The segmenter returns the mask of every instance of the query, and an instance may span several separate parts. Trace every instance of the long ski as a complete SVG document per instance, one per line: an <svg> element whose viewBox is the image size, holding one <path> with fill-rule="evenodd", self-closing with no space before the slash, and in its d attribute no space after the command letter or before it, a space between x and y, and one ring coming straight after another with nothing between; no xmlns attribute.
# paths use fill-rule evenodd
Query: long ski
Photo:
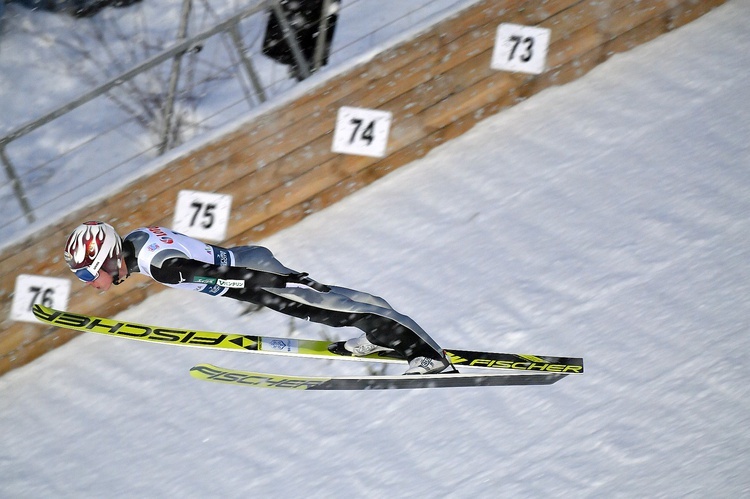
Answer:
<svg viewBox="0 0 750 499"><path fill-rule="evenodd" d="M407 389L523 385L548 385L554 383L567 376L566 374L520 374L500 373L478 374L453 374L377 376L335 376L331 377L305 376L294 376L243 371L206 364L200 364L191 368L190 375L198 379L235 385L265 388L297 390L362 390Z"/></svg>
<svg viewBox="0 0 750 499"><path fill-rule="evenodd" d="M368 362L405 363L404 359L394 351L380 352L362 357L354 357L343 349L343 342L334 343L324 340L313 340L202 331L189 329L160 327L57 310L36 303L32 310L38 320L50 325L83 332L88 332L141 341L219 350L329 359L343 359ZM458 367L474 367L532 372L567 374L582 374L584 370L582 358L447 349L446 354L451 362Z"/></svg>

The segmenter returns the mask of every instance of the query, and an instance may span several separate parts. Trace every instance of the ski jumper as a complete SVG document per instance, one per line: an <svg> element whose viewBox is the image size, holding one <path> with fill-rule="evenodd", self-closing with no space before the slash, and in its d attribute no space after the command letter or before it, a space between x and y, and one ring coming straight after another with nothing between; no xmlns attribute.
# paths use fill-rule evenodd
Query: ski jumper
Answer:
<svg viewBox="0 0 750 499"><path fill-rule="evenodd" d="M351 289L318 283L305 274L287 268L277 260L269 249L261 246L245 246L225 248L205 243L165 228L153 226L136 229L124 237L123 256L129 273L142 273L169 287L191 290L215 296L223 296L264 306L287 315L334 327L353 326L365 332L367 338L371 343L393 349L409 360L421 356L437 359L443 358L442 349L415 321L395 310L382 298Z"/></svg>

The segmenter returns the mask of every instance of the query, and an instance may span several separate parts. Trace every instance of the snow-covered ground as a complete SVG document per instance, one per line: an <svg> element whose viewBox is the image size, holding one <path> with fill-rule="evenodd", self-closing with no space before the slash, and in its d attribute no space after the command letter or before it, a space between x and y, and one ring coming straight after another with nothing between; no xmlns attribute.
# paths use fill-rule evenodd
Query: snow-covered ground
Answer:
<svg viewBox="0 0 750 499"><path fill-rule="evenodd" d="M274 391L198 382L187 375L197 361L270 372L317 374L365 372L362 363L289 359L158 346L92 335L80 337L31 364L0 377L0 497L533 497L744 497L750 495L750 394L742 374L749 353L750 281L750 84L750 3L733 0L698 21L603 64L581 80L545 92L481 124L467 134L294 227L263 241L284 263L323 281L360 288L382 295L398 309L412 316L444 346L583 356L588 372L551 386L328 393ZM358 332L296 322L268 311L239 317L243 304L168 289L120 315L126 319L155 324L263 334L345 338Z"/></svg>

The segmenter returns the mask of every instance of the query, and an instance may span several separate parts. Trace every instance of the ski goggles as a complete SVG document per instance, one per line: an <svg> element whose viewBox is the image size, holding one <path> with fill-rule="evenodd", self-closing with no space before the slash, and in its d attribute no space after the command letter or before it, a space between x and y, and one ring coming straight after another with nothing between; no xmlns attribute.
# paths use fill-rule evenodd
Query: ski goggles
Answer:
<svg viewBox="0 0 750 499"><path fill-rule="evenodd" d="M78 279L84 282L92 282L100 276L98 271L94 274L90 271L89 267L78 269L72 269Z"/></svg>

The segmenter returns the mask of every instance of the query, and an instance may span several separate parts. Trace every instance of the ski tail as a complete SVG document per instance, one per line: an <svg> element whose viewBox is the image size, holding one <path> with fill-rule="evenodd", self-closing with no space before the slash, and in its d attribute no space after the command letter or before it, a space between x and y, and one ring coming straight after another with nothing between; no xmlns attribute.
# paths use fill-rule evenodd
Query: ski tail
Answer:
<svg viewBox="0 0 750 499"><path fill-rule="evenodd" d="M583 358L540 355L501 353L463 350L446 350L447 357L455 366L476 367L496 369L506 369L533 372L568 374L583 374L584 370Z"/></svg>
<svg viewBox="0 0 750 499"><path fill-rule="evenodd" d="M524 354L504 353L454 349L446 349L444 351L449 361L456 367L468 367L517 370L522 371L570 374L584 374L583 358ZM382 351L362 357L353 357L359 359L390 361L400 360L405 361L404 357L393 351ZM329 344L328 350L338 356L352 358L352 353L344 348L344 341Z"/></svg>

